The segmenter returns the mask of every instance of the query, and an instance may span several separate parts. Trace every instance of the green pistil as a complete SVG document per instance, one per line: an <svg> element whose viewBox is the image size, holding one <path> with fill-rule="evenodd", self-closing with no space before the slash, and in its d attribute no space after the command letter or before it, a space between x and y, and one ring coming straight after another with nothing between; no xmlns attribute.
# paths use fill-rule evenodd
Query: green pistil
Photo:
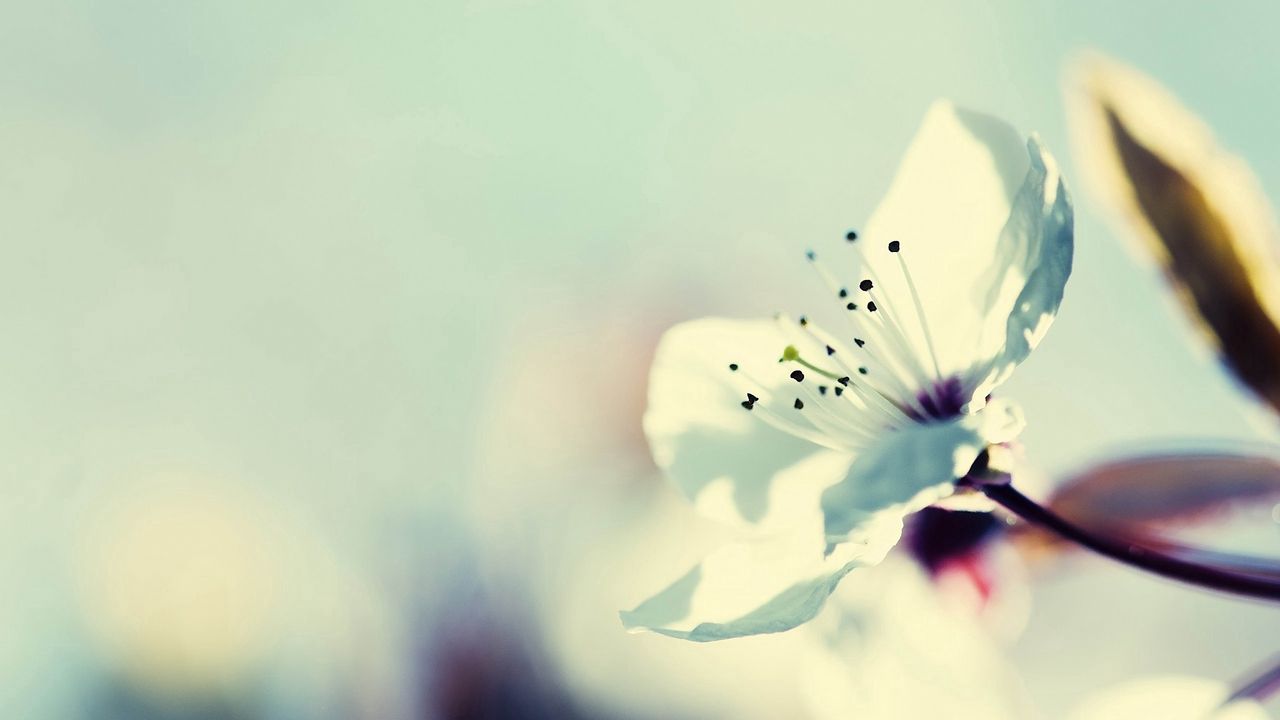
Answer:
<svg viewBox="0 0 1280 720"><path fill-rule="evenodd" d="M784 350L780 360L796 362L806 368L832 380L838 381L842 376L836 374L816 366L801 357L798 351L794 346L788 345Z"/></svg>

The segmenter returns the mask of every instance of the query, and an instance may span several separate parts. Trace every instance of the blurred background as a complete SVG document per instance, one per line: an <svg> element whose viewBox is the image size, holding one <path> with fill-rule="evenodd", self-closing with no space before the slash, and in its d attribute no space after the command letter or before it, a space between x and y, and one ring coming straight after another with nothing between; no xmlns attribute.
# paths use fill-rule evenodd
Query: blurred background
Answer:
<svg viewBox="0 0 1280 720"><path fill-rule="evenodd" d="M565 0L270 4L55 1L6 4L0 14L0 644L0 716L10 718L731 718L881 716L853 705L882 703L891 718L927 715L926 703L979 717L1061 717L1084 696L1132 677L1174 673L1230 681L1266 660L1280 641L1274 609L1168 585L1083 555L1037 560L1001 544L950 585L896 559L841 596L815 629L707 646L623 633L615 613L678 574L717 540L654 471L639 426L650 354L664 327L696 316L800 312L821 298L801 251L836 244L872 212L928 103L943 96L1040 133L1063 166L1077 206L1077 266L1055 329L1003 391L1026 410L1025 450L1041 494L1064 476L1126 451L1276 442L1278 432L1199 344L1152 266L1102 219L1075 170L1064 114L1062 74L1077 50L1097 47L1161 79L1251 164L1271 198L1280 197L1277 8L1176 2L756 3L609 3ZM1205 531L1215 545L1275 554L1278 529L1269 506ZM872 681L883 656L927 679L910 713L887 693L903 679ZM972 657L926 658L928 633L973 630ZM972 579L1000 566L995 591Z"/></svg>

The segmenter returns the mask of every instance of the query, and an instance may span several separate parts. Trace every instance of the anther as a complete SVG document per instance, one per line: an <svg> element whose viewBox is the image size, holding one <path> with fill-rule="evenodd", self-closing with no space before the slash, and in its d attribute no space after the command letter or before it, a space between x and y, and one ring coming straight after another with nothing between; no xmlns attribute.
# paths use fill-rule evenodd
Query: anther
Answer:
<svg viewBox="0 0 1280 720"><path fill-rule="evenodd" d="M854 341L856 345L860 348L865 346L865 341L859 338L855 338Z"/></svg>
<svg viewBox="0 0 1280 720"><path fill-rule="evenodd" d="M864 367L858 367L858 372L863 375L869 374L868 373L868 368Z"/></svg>
<svg viewBox="0 0 1280 720"><path fill-rule="evenodd" d="M842 387L838 387L838 386L834 388L834 392L837 397L841 396L843 394L844 388Z"/></svg>
<svg viewBox="0 0 1280 720"><path fill-rule="evenodd" d="M730 363L728 367L729 367L730 371L732 371L736 372L739 368L738 364L734 363Z"/></svg>
<svg viewBox="0 0 1280 720"><path fill-rule="evenodd" d="M804 403L797 397L794 402L794 409L800 410L804 408Z"/></svg>
<svg viewBox="0 0 1280 720"><path fill-rule="evenodd" d="M816 253L812 250L806 250L805 256L807 260L812 261L816 260Z"/></svg>
<svg viewBox="0 0 1280 720"><path fill-rule="evenodd" d="M800 370L797 369L790 373L790 377L797 382L802 382L804 379L804 373Z"/></svg>
<svg viewBox="0 0 1280 720"><path fill-rule="evenodd" d="M835 349L833 348L829 345L827 345L826 347L825 345L826 352L828 356L835 354Z"/></svg>
<svg viewBox="0 0 1280 720"><path fill-rule="evenodd" d="M869 279L865 279L860 282L859 287L862 291L870 291L873 287L873 282Z"/></svg>
<svg viewBox="0 0 1280 720"><path fill-rule="evenodd" d="M849 230L845 236L846 240L850 242L857 240L858 236L857 232L853 230Z"/></svg>
<svg viewBox="0 0 1280 720"><path fill-rule="evenodd" d="M826 395L828 388L828 386L824 385L819 385L818 388L820 394L822 395Z"/></svg>
<svg viewBox="0 0 1280 720"><path fill-rule="evenodd" d="M893 253L899 252L900 248L900 241L895 240L888 243L888 250Z"/></svg>
<svg viewBox="0 0 1280 720"><path fill-rule="evenodd" d="M799 317L799 325L803 327L808 325L808 322L807 317L803 315Z"/></svg>
<svg viewBox="0 0 1280 720"><path fill-rule="evenodd" d="M877 307L874 301L867 302L867 310L870 312L876 312Z"/></svg>
<svg viewBox="0 0 1280 720"><path fill-rule="evenodd" d="M850 378L847 376L837 378L837 382L844 386L848 386L850 382Z"/></svg>
<svg viewBox="0 0 1280 720"><path fill-rule="evenodd" d="M848 290L845 288L841 288L838 293L838 295L841 299L848 297Z"/></svg>
<svg viewBox="0 0 1280 720"><path fill-rule="evenodd" d="M857 307L856 303L850 302L846 304L846 309L852 311L857 309Z"/></svg>

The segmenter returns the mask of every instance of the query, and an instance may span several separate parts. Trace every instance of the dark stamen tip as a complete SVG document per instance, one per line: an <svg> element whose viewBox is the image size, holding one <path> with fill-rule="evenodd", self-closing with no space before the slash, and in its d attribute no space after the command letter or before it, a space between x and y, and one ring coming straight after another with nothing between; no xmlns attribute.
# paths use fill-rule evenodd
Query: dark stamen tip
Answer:
<svg viewBox="0 0 1280 720"><path fill-rule="evenodd" d="M867 310L870 312L876 312L877 307L874 301L872 301L867 303Z"/></svg>
<svg viewBox="0 0 1280 720"><path fill-rule="evenodd" d="M803 381L804 377L804 373L800 370L796 370L790 373L790 377L797 382Z"/></svg>
<svg viewBox="0 0 1280 720"><path fill-rule="evenodd" d="M859 288L864 291L870 291L873 287L873 282L869 279L864 279L859 283Z"/></svg>
<svg viewBox="0 0 1280 720"><path fill-rule="evenodd" d="M841 396L845 388L841 387L835 387L834 390L836 396Z"/></svg>
<svg viewBox="0 0 1280 720"><path fill-rule="evenodd" d="M865 341L859 338L855 338L854 341L856 345L860 348L865 346Z"/></svg>
<svg viewBox="0 0 1280 720"><path fill-rule="evenodd" d="M837 380L840 384L844 386L848 386L850 382L850 378L846 376L840 378Z"/></svg>
<svg viewBox="0 0 1280 720"><path fill-rule="evenodd" d="M816 253L812 250L806 250L805 256L807 260L812 261L816 259Z"/></svg>
<svg viewBox="0 0 1280 720"><path fill-rule="evenodd" d="M858 367L858 372L863 375L869 374L868 373L868 369L865 367Z"/></svg>
<svg viewBox="0 0 1280 720"><path fill-rule="evenodd" d="M730 371L737 371L739 368L738 364L734 363L730 363L728 367L729 367Z"/></svg>
<svg viewBox="0 0 1280 720"><path fill-rule="evenodd" d="M804 403L798 398L796 398L794 404L794 409L800 410L804 408Z"/></svg>
<svg viewBox="0 0 1280 720"><path fill-rule="evenodd" d="M895 240L888 243L888 250L893 253L896 253L900 251L900 241Z"/></svg>
<svg viewBox="0 0 1280 720"><path fill-rule="evenodd" d="M846 304L846 309L852 311L857 309L857 305L852 302L850 302Z"/></svg>
<svg viewBox="0 0 1280 720"><path fill-rule="evenodd" d="M852 242L858 239L858 233L854 230L849 230L845 236L846 240Z"/></svg>
<svg viewBox="0 0 1280 720"><path fill-rule="evenodd" d="M845 288L841 288L838 293L839 298L846 298L848 295L848 290Z"/></svg>
<svg viewBox="0 0 1280 720"><path fill-rule="evenodd" d="M828 345L825 348L828 356L835 354L835 349Z"/></svg>
<svg viewBox="0 0 1280 720"><path fill-rule="evenodd" d="M822 385L818 386L818 388L820 395L824 395L827 393L828 387L829 386Z"/></svg>

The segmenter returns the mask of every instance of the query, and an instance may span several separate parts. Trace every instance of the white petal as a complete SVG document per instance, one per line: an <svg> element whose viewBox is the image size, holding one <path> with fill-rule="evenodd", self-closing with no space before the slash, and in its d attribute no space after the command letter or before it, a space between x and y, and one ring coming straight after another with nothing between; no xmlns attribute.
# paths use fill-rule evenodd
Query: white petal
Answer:
<svg viewBox="0 0 1280 720"><path fill-rule="evenodd" d="M1070 716L1071 720L1127 720L1131 718L1161 718L1165 720L1265 720L1271 716L1255 701L1243 701L1220 707L1230 691L1223 683L1204 678L1184 676L1162 676L1139 679L1123 683L1096 694L1087 700Z"/></svg>
<svg viewBox="0 0 1280 720"><path fill-rule="evenodd" d="M632 611L620 613L625 627L633 631L647 630L678 638L701 642L789 630L815 617L842 578L854 569L879 563L900 537L902 525L900 519L885 515L866 528L858 543L845 543L826 556L817 516L809 528L758 541L732 544L717 550L679 580Z"/></svg>
<svg viewBox="0 0 1280 720"><path fill-rule="evenodd" d="M949 720L1009 720L1036 716L1027 706L1015 669L971 607L935 584L917 564L899 554L840 588L832 603L835 607L815 621L822 642L815 642L802 671L802 687L809 701L810 716L824 720L886 720L894 718L945 718Z"/></svg>
<svg viewBox="0 0 1280 720"><path fill-rule="evenodd" d="M1071 267L1073 210L1053 159L1036 139L1027 140L1001 120L938 102L929 110L883 202L867 223L862 249L880 282L877 291L898 320L921 359L930 357L921 324L899 262L905 263L917 289L942 376L960 375L979 402L1039 342L1058 308ZM885 249L890 241L901 242L901 253L890 253ZM931 359L921 365L932 372Z"/></svg>
<svg viewBox="0 0 1280 720"><path fill-rule="evenodd" d="M747 321L710 318L680 324L666 333L657 350L650 379L649 404L643 423L657 464L671 477L678 488L701 510L717 520L775 528L816 512L821 491L844 475L852 458L782 431L762 420L759 411L748 411L740 405L749 390L767 403L791 381L786 374L795 368L776 363L787 342L772 320ZM737 373L728 369L731 362L739 366Z"/></svg>
<svg viewBox="0 0 1280 720"><path fill-rule="evenodd" d="M1015 201L1008 223L1002 231L996 255L999 261L992 269L986 319L983 329L983 344L991 337L1004 342L988 362L986 348L980 342L978 358L971 376L975 386L973 398L980 401L1005 380L1042 340L1057 314L1073 263L1073 211L1070 198L1059 176L1055 161L1036 137L1028 141L1032 167Z"/></svg>
<svg viewBox="0 0 1280 720"><path fill-rule="evenodd" d="M895 513L900 517L928 506L950 495L954 489L954 481L966 474L982 451L990 444L1008 442L1020 433L1024 424L1020 411L1009 402L997 400L978 411L947 422L914 425L886 435L883 441L859 454L844 480L826 490L822 498L827 538L833 545L859 535L864 524L882 513Z"/></svg>

